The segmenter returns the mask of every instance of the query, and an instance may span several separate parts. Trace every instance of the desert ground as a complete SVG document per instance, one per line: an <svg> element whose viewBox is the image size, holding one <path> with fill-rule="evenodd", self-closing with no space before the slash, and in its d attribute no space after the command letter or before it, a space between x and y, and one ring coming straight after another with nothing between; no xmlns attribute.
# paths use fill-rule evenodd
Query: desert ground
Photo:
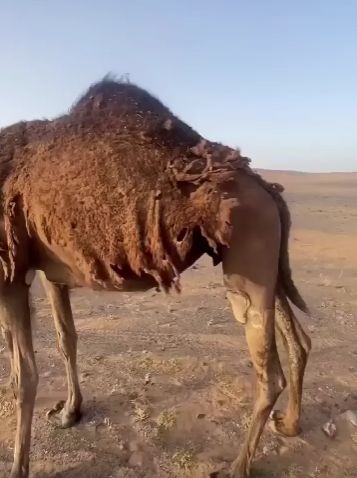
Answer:
<svg viewBox="0 0 357 478"><path fill-rule="evenodd" d="M82 421L75 428L62 430L47 421L45 412L57 401L66 397L64 365L57 350L50 307L38 281L33 284L34 338L40 378L33 429L32 460L32 478L166 478L205 477L225 466L237 455L248 425L254 394L254 373L248 355L243 326L235 321L226 299L219 266L214 268L208 258L204 258L183 275L183 294L166 296L154 291L133 294L92 292L84 289L73 291L72 301L79 338L79 373L84 400ZM295 280L311 309L311 317L298 314L313 343L304 386L302 432L299 437L289 439L275 435L266 427L254 464L252 476L259 478L328 478L357 477L357 428L349 420L346 411L357 409L357 174L310 174L262 170L264 177L284 184L293 219L290 249ZM0 476L7 478L12 459L15 417L10 393L4 388L0 396ZM5 344L0 338L0 387L8 383L9 365ZM335 437L328 437L321 429L331 419L336 427ZM286 355L279 344L283 363L286 369ZM284 407L286 393L280 399L279 408Z"/></svg>

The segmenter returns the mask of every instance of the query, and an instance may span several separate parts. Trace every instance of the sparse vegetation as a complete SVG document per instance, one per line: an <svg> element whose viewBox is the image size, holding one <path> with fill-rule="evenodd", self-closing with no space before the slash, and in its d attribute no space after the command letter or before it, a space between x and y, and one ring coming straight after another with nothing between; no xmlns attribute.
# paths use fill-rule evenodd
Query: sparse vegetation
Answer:
<svg viewBox="0 0 357 478"><path fill-rule="evenodd" d="M176 466L182 470L188 471L192 469L193 468L195 463L194 458L194 456L192 452L188 450L182 450L175 453L172 458L173 462Z"/></svg>
<svg viewBox="0 0 357 478"><path fill-rule="evenodd" d="M172 410L164 410L166 411L161 412L156 421L158 426L158 430L160 434L171 429L175 427L177 422L177 418L176 413Z"/></svg>
<svg viewBox="0 0 357 478"><path fill-rule="evenodd" d="M148 408L144 408L135 403L134 408L135 421L146 421L150 416L150 411Z"/></svg>

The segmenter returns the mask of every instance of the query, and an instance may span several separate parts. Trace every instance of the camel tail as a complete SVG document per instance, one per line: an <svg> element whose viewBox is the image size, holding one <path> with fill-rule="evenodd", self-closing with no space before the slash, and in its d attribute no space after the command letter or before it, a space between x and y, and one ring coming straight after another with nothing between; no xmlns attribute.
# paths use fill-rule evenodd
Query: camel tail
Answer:
<svg viewBox="0 0 357 478"><path fill-rule="evenodd" d="M299 309L309 315L309 311L308 307L297 288L293 280L289 257L289 237L291 225L291 218L289 209L286 202L282 196L281 193L283 189L280 185L272 184L273 194L279 210L281 225L281 239L279 265L279 285L290 301Z"/></svg>

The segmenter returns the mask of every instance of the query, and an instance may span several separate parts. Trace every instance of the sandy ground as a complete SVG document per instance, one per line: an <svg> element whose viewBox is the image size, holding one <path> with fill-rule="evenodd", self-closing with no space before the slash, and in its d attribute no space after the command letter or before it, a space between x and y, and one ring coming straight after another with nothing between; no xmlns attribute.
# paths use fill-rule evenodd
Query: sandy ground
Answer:
<svg viewBox="0 0 357 478"><path fill-rule="evenodd" d="M75 478L206 477L236 456L248 425L254 391L254 374L248 356L243 327L234 321L226 300L219 267L213 268L208 259L204 258L184 275L184 294L167 297L159 293L128 294L96 293L85 290L73 291L72 300L79 337L79 366L84 402L84 416L82 422L72 429L58 430L46 421L45 411L65 395L64 367L56 348L55 337L49 305L38 283L34 285L33 300L37 312L34 336L40 379L33 431L32 478ZM286 439L274 435L268 429L264 434L254 463L253 476L283 478L324 478L357 477L357 429L345 419L344 411L357 409L357 246L357 174L310 175L267 171L263 175L285 184L294 222L291 244L291 253L295 279L312 310L312 317L299 317L313 340L313 348L306 374L302 433L298 438ZM0 397L0 477L7 477L12 458L15 421L12 404L7 394ZM0 341L0 386L7 381L9 369L4 343ZM330 418L337 425L337 436L331 440L320 429Z"/></svg>

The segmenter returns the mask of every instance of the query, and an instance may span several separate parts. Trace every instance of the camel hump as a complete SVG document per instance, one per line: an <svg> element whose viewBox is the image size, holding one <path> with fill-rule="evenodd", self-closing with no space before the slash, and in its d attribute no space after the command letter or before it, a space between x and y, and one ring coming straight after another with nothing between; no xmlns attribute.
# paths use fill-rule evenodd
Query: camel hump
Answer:
<svg viewBox="0 0 357 478"><path fill-rule="evenodd" d="M84 121L94 121L98 128L98 124L107 125L111 118L115 118L116 126L127 131L135 131L146 138L162 145L179 146L183 145L190 147L199 142L201 136L189 126L174 115L161 101L144 89L126 81L117 81L110 78L105 79L90 86L87 92L70 108L69 119L72 123Z"/></svg>
<svg viewBox="0 0 357 478"><path fill-rule="evenodd" d="M131 83L104 78L102 81L92 84L87 91L72 107L70 111L71 115L79 115L100 110L115 110L116 113L131 114L138 113L155 115L159 117L166 118L173 116L169 109L158 99L145 90Z"/></svg>

